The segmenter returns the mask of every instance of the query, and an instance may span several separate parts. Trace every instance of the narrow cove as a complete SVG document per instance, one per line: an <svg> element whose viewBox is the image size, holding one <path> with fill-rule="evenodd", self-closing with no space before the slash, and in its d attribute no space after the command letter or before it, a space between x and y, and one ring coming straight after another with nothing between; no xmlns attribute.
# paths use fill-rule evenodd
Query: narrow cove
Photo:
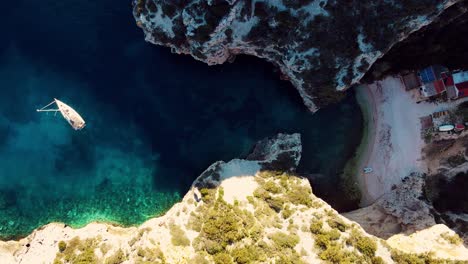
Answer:
<svg viewBox="0 0 468 264"><path fill-rule="evenodd" d="M0 237L6 239L27 235L35 228L53 221L60 221L77 227L93 221L107 221L125 225L138 224L153 216L163 213L183 196L197 176L215 160L229 160L246 154L257 140L281 132L300 132L303 140L303 157L299 170L301 174L312 175L314 192L340 210L346 210L351 206L340 200L341 192L335 187L345 163L354 153L362 133L362 114L352 93L338 105L331 106L313 115L306 110L296 92L288 82L280 81L272 66L258 59L240 56L233 64L209 67L188 57L171 54L168 49L155 47L144 42L142 34L134 24L129 3L105 0L98 3L87 1L73 1L66 5L26 0L19 4L7 3L8 14L2 24L16 16L26 17L16 27L3 29L9 42L0 43L0 207ZM82 131L75 132L59 116L36 114L35 109L51 101L56 96L79 111L87 121L87 127Z"/></svg>

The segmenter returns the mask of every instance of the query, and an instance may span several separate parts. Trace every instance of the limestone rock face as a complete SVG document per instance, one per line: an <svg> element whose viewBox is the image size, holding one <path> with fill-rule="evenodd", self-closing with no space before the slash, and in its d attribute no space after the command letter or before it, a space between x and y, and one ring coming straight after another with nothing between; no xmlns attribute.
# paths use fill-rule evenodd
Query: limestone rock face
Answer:
<svg viewBox="0 0 468 264"><path fill-rule="evenodd" d="M195 181L193 185L199 188L218 186L222 180L229 177L234 174L239 175L255 175L256 171L263 170L294 171L298 165L301 158L302 150L301 136L297 133L293 134L284 134L280 133L273 137L264 139L258 142L254 147L250 154L244 159L235 159L228 162L218 161L213 164L200 175Z"/></svg>
<svg viewBox="0 0 468 264"><path fill-rule="evenodd" d="M444 225L438 224L412 234L408 236L401 234L393 236L386 241L391 247L398 248L405 252L418 254L433 251L433 254L440 258L448 259L456 256L464 259L468 259L468 249L465 247L454 247L454 245L462 245L462 241L455 232Z"/></svg>
<svg viewBox="0 0 468 264"><path fill-rule="evenodd" d="M434 218L432 205L423 198L423 189L424 179L422 174L413 174L404 179L403 183L390 192L378 199L375 203L368 207L363 208L344 214L348 218L361 224L366 231L380 237L387 238L395 234L402 233L412 233L436 225L436 222Z"/></svg>
<svg viewBox="0 0 468 264"><path fill-rule="evenodd" d="M312 111L340 97L335 91L345 89L358 82L377 59L384 55L392 46L407 38L410 34L431 23L447 8L460 1L456 0L407 0L385 1L361 0L344 1L332 0L312 0L300 1L278 0L273 1L261 0L177 0L173 1L159 0L134 0L134 16L139 26L143 29L146 40L152 43L169 47L176 53L192 55L196 59L211 65L233 60L236 55L243 54L257 56L275 64L297 89L307 107Z"/></svg>

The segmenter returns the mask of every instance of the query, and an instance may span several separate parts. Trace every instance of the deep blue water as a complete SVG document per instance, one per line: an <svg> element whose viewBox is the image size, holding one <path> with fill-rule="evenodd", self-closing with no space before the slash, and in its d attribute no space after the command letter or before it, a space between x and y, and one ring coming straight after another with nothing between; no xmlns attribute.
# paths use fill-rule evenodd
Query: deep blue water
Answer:
<svg viewBox="0 0 468 264"><path fill-rule="evenodd" d="M352 94L341 104L324 109L313 115L304 107L297 93L288 82L280 81L272 66L255 58L239 57L234 64L210 67L189 57L171 54L169 49L154 46L144 41L143 33L135 25L131 12L130 1L92 0L41 1L30 0L2 3L0 54L0 238L26 235L34 228L52 221L61 221L74 226L80 226L94 220L112 221L127 225L140 223L149 217L162 213L181 198L195 178L215 160L228 160L246 154L256 141L279 132L300 132L303 136L304 149L301 172L323 174L332 187L314 191L330 199L339 195L339 191L333 187L347 157L351 156L360 139L362 123L360 111ZM35 109L49 103L56 96L79 111L88 123L83 131L74 132L60 116L35 113Z"/></svg>

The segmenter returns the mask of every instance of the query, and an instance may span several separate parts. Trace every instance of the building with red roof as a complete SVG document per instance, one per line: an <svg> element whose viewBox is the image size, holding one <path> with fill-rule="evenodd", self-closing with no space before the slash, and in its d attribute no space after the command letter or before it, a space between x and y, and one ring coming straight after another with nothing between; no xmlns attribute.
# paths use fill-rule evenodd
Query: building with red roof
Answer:
<svg viewBox="0 0 468 264"><path fill-rule="evenodd" d="M421 94L425 97L430 97L434 96L439 95L446 91L446 86L444 82L444 78L446 78L448 73L448 69L442 66L434 65L435 66L430 66L419 71L418 75L422 84L420 88Z"/></svg>
<svg viewBox="0 0 468 264"><path fill-rule="evenodd" d="M446 87L448 99L456 99L468 96L468 71L459 71L457 72L456 72L444 79L444 83Z"/></svg>

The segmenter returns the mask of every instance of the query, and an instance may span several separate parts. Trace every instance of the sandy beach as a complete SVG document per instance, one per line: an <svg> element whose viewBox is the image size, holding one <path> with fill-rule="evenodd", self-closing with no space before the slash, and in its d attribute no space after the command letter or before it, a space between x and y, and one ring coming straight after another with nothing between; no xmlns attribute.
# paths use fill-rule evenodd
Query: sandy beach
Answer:
<svg viewBox="0 0 468 264"><path fill-rule="evenodd" d="M357 167L356 165L355 171L358 175L356 178L359 188L361 192L361 206L366 206L370 201L374 201L369 193L365 179L363 172L362 174L363 169L369 162L370 155L374 145L375 137L375 127L376 119L375 121L377 111L371 90L366 86L360 86L356 94L357 101L360 106L363 113L364 125L363 137L356 153Z"/></svg>
<svg viewBox="0 0 468 264"><path fill-rule="evenodd" d="M358 152L358 164L356 168L357 180L362 193L361 206L367 206L386 193L391 190L392 186L400 183L401 179L413 172L427 172L427 166L422 157L422 150L425 144L421 136L421 127L420 118L429 115L434 112L451 109L464 100L436 104L427 102L416 103L416 98L409 92L405 91L404 86L399 77L389 77L369 85L362 85L357 88L358 100L364 112L367 131L361 145L362 151ZM362 171L366 167L372 168L372 172L367 174Z"/></svg>

